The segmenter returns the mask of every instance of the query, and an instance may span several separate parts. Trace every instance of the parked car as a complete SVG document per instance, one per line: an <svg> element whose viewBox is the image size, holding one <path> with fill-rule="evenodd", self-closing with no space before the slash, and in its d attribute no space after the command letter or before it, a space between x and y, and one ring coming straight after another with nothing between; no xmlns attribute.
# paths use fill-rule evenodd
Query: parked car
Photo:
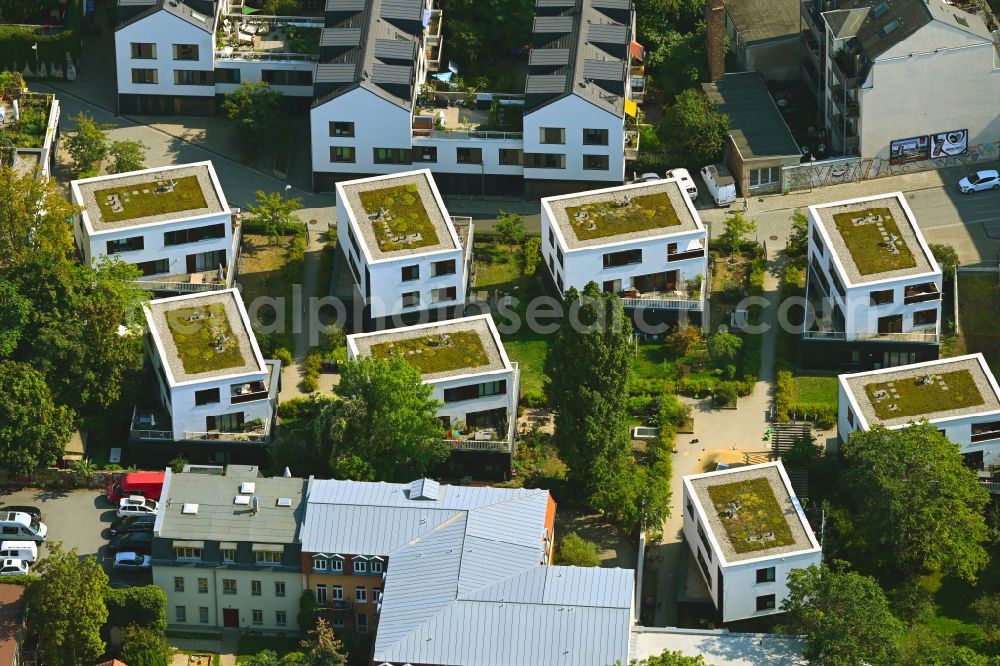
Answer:
<svg viewBox="0 0 1000 666"><path fill-rule="evenodd" d="M126 498L122 498L119 503L119 507L116 515L119 517L127 517L145 515L155 515L158 509L158 503L156 500L148 499L142 496L131 496Z"/></svg>
<svg viewBox="0 0 1000 666"><path fill-rule="evenodd" d="M37 559L37 546L35 542L31 541L3 541L0 545L0 559L20 559L33 564Z"/></svg>
<svg viewBox="0 0 1000 666"><path fill-rule="evenodd" d="M6 513L0 513L0 538L7 540L29 540L39 542L45 541L47 537L47 526L24 512L11 511Z"/></svg>
<svg viewBox="0 0 1000 666"><path fill-rule="evenodd" d="M992 189L996 189L1000 190L1000 174L995 170L982 170L964 178L958 183L959 190L963 193L968 193Z"/></svg>
<svg viewBox="0 0 1000 666"><path fill-rule="evenodd" d="M110 529L110 533L112 536L120 534L139 532L147 532L152 531L156 518L154 514L148 514L115 519L111 524Z"/></svg>
<svg viewBox="0 0 1000 666"><path fill-rule="evenodd" d="M118 570L141 571L151 569L151 556L147 554L142 554L135 552L126 551L117 553L114 559L113 568Z"/></svg>
<svg viewBox="0 0 1000 666"><path fill-rule="evenodd" d="M665 175L667 179L673 179L677 180L681 188L688 196L692 202L696 201L698 197L698 189L693 179L688 171L683 168L678 168L667 171Z"/></svg>
<svg viewBox="0 0 1000 666"><path fill-rule="evenodd" d="M28 574L30 569L29 565L25 560L11 558L9 559L0 560L0 576L19 575L24 575Z"/></svg>
<svg viewBox="0 0 1000 666"><path fill-rule="evenodd" d="M729 207L736 199L736 192L735 181L723 165L709 165L702 168L700 171L701 176L707 187L709 192L717 206L722 207Z"/></svg>
<svg viewBox="0 0 1000 666"><path fill-rule="evenodd" d="M113 553L131 551L143 553L150 553L153 536L151 532L147 533L139 532L137 533L122 534L112 537L109 544L109 548Z"/></svg>
<svg viewBox="0 0 1000 666"><path fill-rule="evenodd" d="M651 182L656 181L661 179L659 175L653 172L649 172L639 175L639 182Z"/></svg>
<svg viewBox="0 0 1000 666"><path fill-rule="evenodd" d="M41 510L33 506L4 506L0 508L0 514L7 512L14 512L25 513L32 517L35 521L41 521L42 517L42 513Z"/></svg>

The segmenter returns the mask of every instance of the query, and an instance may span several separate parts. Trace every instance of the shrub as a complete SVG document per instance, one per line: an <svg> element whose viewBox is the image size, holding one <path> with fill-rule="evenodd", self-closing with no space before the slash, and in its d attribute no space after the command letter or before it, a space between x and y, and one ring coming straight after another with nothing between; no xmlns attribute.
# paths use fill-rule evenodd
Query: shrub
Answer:
<svg viewBox="0 0 1000 666"><path fill-rule="evenodd" d="M535 408L543 407L547 405L547 397L544 392L538 389L529 389L524 391L520 398L520 403L526 407Z"/></svg>
<svg viewBox="0 0 1000 666"><path fill-rule="evenodd" d="M688 325L687 327L681 328L667 337L666 342L671 351L679 356L685 356L701 342L701 332L697 327Z"/></svg>
<svg viewBox="0 0 1000 666"><path fill-rule="evenodd" d="M737 282L727 279L724 283L722 291L722 297L725 302L736 302L742 299L745 294L745 288Z"/></svg>
<svg viewBox="0 0 1000 666"><path fill-rule="evenodd" d="M713 403L717 406L724 406L733 405L737 400L739 393L739 385L735 382L725 381L719 383L716 387L713 394Z"/></svg>
<svg viewBox="0 0 1000 666"><path fill-rule="evenodd" d="M339 347L343 347L346 343L346 334L342 328L334 324L327 327L321 334L321 345L324 350L331 351Z"/></svg>
<svg viewBox="0 0 1000 666"><path fill-rule="evenodd" d="M708 352L714 366L721 369L730 364L734 364L744 342L739 337L727 332L719 332L708 338Z"/></svg>
<svg viewBox="0 0 1000 666"><path fill-rule="evenodd" d="M564 537L557 546L555 556L555 564L564 566L597 567L601 565L597 544L582 538L575 532L571 532Z"/></svg>
<svg viewBox="0 0 1000 666"><path fill-rule="evenodd" d="M185 466L189 464L189 462L183 455L179 455L168 463L171 468L173 472L178 473L182 472Z"/></svg>
<svg viewBox="0 0 1000 666"><path fill-rule="evenodd" d="M653 397L647 394L645 395L640 395L630 396L627 401L627 410L629 414L636 416L645 414L653 401Z"/></svg>
<svg viewBox="0 0 1000 666"><path fill-rule="evenodd" d="M531 236L524 244L524 265L523 276L531 276L535 274L538 263L541 257L540 253L541 241L541 237Z"/></svg>
<svg viewBox="0 0 1000 666"><path fill-rule="evenodd" d="M761 296L764 291L764 282L765 276L764 261L759 258L753 260L749 277L749 294Z"/></svg>
<svg viewBox="0 0 1000 666"><path fill-rule="evenodd" d="M319 607L313 591L305 589L300 596L299 611L297 615L297 621L300 631L305 634L313 630L316 624L317 614Z"/></svg>
<svg viewBox="0 0 1000 666"><path fill-rule="evenodd" d="M312 393L318 390L318 377L307 375L303 377L301 384L303 391L307 393Z"/></svg>
<svg viewBox="0 0 1000 666"><path fill-rule="evenodd" d="M167 599L163 590L154 584L117 589L108 587L104 593L104 599L109 613L107 623L112 626L126 627L135 626L148 629L158 633L166 629L166 617L165 608Z"/></svg>
<svg viewBox="0 0 1000 666"><path fill-rule="evenodd" d="M694 379L686 377L676 381L676 390L677 394L693 397L703 397L712 389L717 385L717 381L705 379Z"/></svg>
<svg viewBox="0 0 1000 666"><path fill-rule="evenodd" d="M271 357L281 361L283 365L288 366L293 365L293 357L291 352L287 348L281 347L276 349L271 353Z"/></svg>
<svg viewBox="0 0 1000 666"><path fill-rule="evenodd" d="M169 666L174 651L166 641L162 631L158 632L135 625L130 625L124 630L121 657L130 666Z"/></svg>

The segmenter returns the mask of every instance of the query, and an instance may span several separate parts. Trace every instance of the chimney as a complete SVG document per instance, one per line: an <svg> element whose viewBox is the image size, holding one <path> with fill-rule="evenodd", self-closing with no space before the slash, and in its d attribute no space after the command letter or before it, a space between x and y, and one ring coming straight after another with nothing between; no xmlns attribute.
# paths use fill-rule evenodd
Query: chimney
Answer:
<svg viewBox="0 0 1000 666"><path fill-rule="evenodd" d="M725 72L725 50L726 30L725 11L723 0L707 0L706 5L706 49L709 81L714 82L722 78Z"/></svg>
<svg viewBox="0 0 1000 666"><path fill-rule="evenodd" d="M252 498L252 515L257 515L259 508L259 501L258 496L254 495Z"/></svg>

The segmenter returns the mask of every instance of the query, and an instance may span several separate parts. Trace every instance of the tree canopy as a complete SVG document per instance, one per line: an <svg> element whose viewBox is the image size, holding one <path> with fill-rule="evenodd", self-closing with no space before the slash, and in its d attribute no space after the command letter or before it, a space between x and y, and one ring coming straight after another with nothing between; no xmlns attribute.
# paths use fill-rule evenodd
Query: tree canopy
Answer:
<svg viewBox="0 0 1000 666"><path fill-rule="evenodd" d="M309 638L302 641L301 646L304 656L301 662L302 666L346 666L347 662L343 644L335 636L333 630L325 619L320 618L317 622L315 628L308 632Z"/></svg>
<svg viewBox="0 0 1000 666"><path fill-rule="evenodd" d="M104 131L111 126L104 124L98 124L91 115L81 112L73 117L74 129L67 132L62 142L72 161L72 170L79 175L91 171L94 164L102 161L109 155L110 143Z"/></svg>
<svg viewBox="0 0 1000 666"><path fill-rule="evenodd" d="M139 141L126 140L112 142L107 153L114 159L109 169L109 173L117 174L140 170L145 168L145 152L149 147Z"/></svg>
<svg viewBox="0 0 1000 666"><path fill-rule="evenodd" d="M478 66L482 54L489 54L488 59L492 60L499 54L512 50L520 50L530 44L531 30L535 12L533 0L442 0L441 7L447 19L444 23L445 39L449 45L448 50L449 56L457 60L462 70Z"/></svg>
<svg viewBox="0 0 1000 666"><path fill-rule="evenodd" d="M261 190L256 190L256 203L248 206L246 211L254 217L256 222L262 225L265 232L274 241L281 235L286 233L295 225L301 223L293 213L302 208L302 202L300 198L288 198L279 192L267 193Z"/></svg>
<svg viewBox="0 0 1000 666"><path fill-rule="evenodd" d="M591 567L597 567L601 565L597 544L582 538L575 532L571 532L563 537L557 544L555 556L555 564L568 566Z"/></svg>
<svg viewBox="0 0 1000 666"><path fill-rule="evenodd" d="M955 273L960 263L959 257L954 247L944 244L930 244L929 248L941 268L945 278L950 279Z"/></svg>
<svg viewBox="0 0 1000 666"><path fill-rule="evenodd" d="M632 666L710 666L701 655L695 656L687 656L679 651L666 650L659 655L654 655L637 662L633 662Z"/></svg>
<svg viewBox="0 0 1000 666"><path fill-rule="evenodd" d="M235 124L238 133L248 142L266 141L270 132L274 129L280 117L282 94L274 90L264 80L253 83L245 80L237 89L225 95L222 107L223 114Z"/></svg>
<svg viewBox="0 0 1000 666"><path fill-rule="evenodd" d="M717 162L721 157L726 136L729 129L729 118L719 111L717 105L711 101L699 90L689 88L680 93L672 104L664 108L663 117L658 130L668 163L680 166L688 166L697 169L705 165Z"/></svg>
<svg viewBox="0 0 1000 666"><path fill-rule="evenodd" d="M494 231L503 243L507 245L514 245L520 243L524 238L526 233L523 215L515 213L508 213L503 211L499 211L496 223L494 226Z"/></svg>
<svg viewBox="0 0 1000 666"><path fill-rule="evenodd" d="M36 178L34 174L18 174L11 167L0 167L0 271L16 266L31 257L43 257L48 261L63 261L73 250L71 224L79 209L67 201L60 192L55 179Z"/></svg>
<svg viewBox="0 0 1000 666"><path fill-rule="evenodd" d="M55 405L48 387L42 375L28 364L0 360L0 395L4 396L0 403L0 468L16 475L27 475L37 466L52 465L61 457L73 429L73 412L65 407Z"/></svg>
<svg viewBox="0 0 1000 666"><path fill-rule="evenodd" d="M173 649L166 641L163 633L136 625L130 625L124 629L121 656L123 661L130 666L170 666L173 654Z"/></svg>

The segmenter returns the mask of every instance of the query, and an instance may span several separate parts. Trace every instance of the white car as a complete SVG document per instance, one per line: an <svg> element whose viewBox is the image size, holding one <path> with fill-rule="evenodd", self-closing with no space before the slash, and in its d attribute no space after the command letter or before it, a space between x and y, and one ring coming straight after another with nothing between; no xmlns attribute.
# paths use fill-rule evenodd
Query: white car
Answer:
<svg viewBox="0 0 1000 666"><path fill-rule="evenodd" d="M158 502L154 500L146 498L142 496L136 495L120 499L119 507L116 513L117 517L125 517L145 515L155 515L158 509Z"/></svg>
<svg viewBox="0 0 1000 666"><path fill-rule="evenodd" d="M24 559L8 559L0 560L0 576L17 575L25 575L29 573L29 565Z"/></svg>
<svg viewBox="0 0 1000 666"><path fill-rule="evenodd" d="M639 182L650 182L657 181L661 179L659 175L653 172L649 172L639 175Z"/></svg>
<svg viewBox="0 0 1000 666"><path fill-rule="evenodd" d="M133 552L120 552L115 554L113 568L119 570L135 570L139 571L151 569L151 556L140 554Z"/></svg>
<svg viewBox="0 0 1000 666"><path fill-rule="evenodd" d="M698 197L698 190L694 180L686 169L682 168L678 168L667 171L665 175L667 179L673 179L677 180L681 188L688 196L692 202L696 201Z"/></svg>
<svg viewBox="0 0 1000 666"><path fill-rule="evenodd" d="M996 189L1000 190L1000 174L995 170L983 170L964 178L959 182L958 187L962 193L968 193L992 189Z"/></svg>

